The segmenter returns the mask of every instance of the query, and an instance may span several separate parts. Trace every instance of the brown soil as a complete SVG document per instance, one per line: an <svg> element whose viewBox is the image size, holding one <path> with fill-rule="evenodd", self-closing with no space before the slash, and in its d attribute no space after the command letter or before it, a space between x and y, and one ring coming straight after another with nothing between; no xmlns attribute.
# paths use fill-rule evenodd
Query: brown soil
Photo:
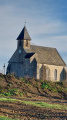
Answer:
<svg viewBox="0 0 67 120"><path fill-rule="evenodd" d="M43 83L46 81L39 80L32 78L33 79L29 78L17 78L12 75L2 75L0 72L0 94L7 92L8 92L12 89L18 89L19 93L18 94L14 94L19 97L20 97L20 93L19 95L20 91L22 93L24 97L31 97L29 98L34 97L40 96L41 97L45 97L50 98L48 97L56 99L61 99L59 100L63 99L67 100L67 82L60 83L56 83L48 81L49 85L50 83L50 87L49 87L50 89L42 89L41 84L42 86L42 82ZM55 90L56 88L56 92Z"/></svg>
<svg viewBox="0 0 67 120"><path fill-rule="evenodd" d="M53 110L49 109L41 108L29 105L22 104L18 102L19 103L14 103L0 102L0 115L3 115L8 117L15 118L22 120L49 120L47 119L52 120L64 120L65 119L66 120L67 118L67 111L65 110L57 110L51 109Z"/></svg>
<svg viewBox="0 0 67 120"><path fill-rule="evenodd" d="M42 89L41 85L43 81L44 83L45 81L38 80L29 78L17 78L12 75L4 75L0 74L0 94L8 93L9 91L13 89L17 89L19 90L18 94L13 94L15 95L11 96L10 97L23 100L28 101L41 101L50 103L55 104L53 103L58 104L62 104L67 105L67 82L60 83L56 84L58 83L49 82L51 87L52 88L56 87L57 93L56 91L52 91L49 89ZM0 102L0 115L1 115L13 118L17 118L21 120L49 120L47 119L52 120L67 120L67 110L59 110L49 109L41 108L29 105L22 104L18 102L19 103L14 103ZM20 96L20 91L23 95L24 96Z"/></svg>

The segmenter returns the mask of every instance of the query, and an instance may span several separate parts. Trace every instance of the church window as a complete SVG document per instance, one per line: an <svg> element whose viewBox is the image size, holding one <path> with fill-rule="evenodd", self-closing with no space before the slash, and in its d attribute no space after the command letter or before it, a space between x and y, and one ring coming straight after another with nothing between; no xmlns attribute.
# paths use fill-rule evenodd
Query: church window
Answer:
<svg viewBox="0 0 67 120"><path fill-rule="evenodd" d="M62 73L61 71L60 78L61 80L65 80L66 78L66 72L64 68L63 67Z"/></svg>
<svg viewBox="0 0 67 120"><path fill-rule="evenodd" d="M26 40L26 47L28 47L28 40Z"/></svg>
<svg viewBox="0 0 67 120"><path fill-rule="evenodd" d="M57 69L55 69L54 72L54 80L57 80Z"/></svg>

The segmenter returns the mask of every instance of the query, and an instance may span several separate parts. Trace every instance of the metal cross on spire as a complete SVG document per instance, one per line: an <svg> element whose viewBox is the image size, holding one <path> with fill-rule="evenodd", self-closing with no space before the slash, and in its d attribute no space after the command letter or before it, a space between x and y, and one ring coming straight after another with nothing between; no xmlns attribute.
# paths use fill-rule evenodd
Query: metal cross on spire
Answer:
<svg viewBox="0 0 67 120"><path fill-rule="evenodd" d="M22 22L24 25L25 27L27 23L26 19Z"/></svg>
<svg viewBox="0 0 67 120"><path fill-rule="evenodd" d="M27 23L25 19L24 26L26 26L26 22Z"/></svg>

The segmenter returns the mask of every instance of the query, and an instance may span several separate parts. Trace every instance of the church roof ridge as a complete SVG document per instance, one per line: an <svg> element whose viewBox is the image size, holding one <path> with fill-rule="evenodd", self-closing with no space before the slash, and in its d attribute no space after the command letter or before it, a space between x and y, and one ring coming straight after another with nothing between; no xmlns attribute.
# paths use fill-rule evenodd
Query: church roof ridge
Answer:
<svg viewBox="0 0 67 120"><path fill-rule="evenodd" d="M52 49L57 49L53 47L49 47L37 45L30 45L33 46L42 48L46 48L49 49L47 48Z"/></svg>
<svg viewBox="0 0 67 120"><path fill-rule="evenodd" d="M17 38L17 40L31 40L31 38L29 34L25 25L24 26L24 27Z"/></svg>
<svg viewBox="0 0 67 120"><path fill-rule="evenodd" d="M35 47L39 48L48 49L49 50L50 49L55 50L55 51L60 58L64 65L66 66L66 65L65 61L64 61L56 48L50 47L41 46L35 45L31 45L31 47Z"/></svg>
<svg viewBox="0 0 67 120"><path fill-rule="evenodd" d="M40 61L40 63L44 63L56 65L61 66L66 66L66 64L58 52L56 48L49 47L39 46L35 45L31 45L30 47L32 52L36 52L38 54Z"/></svg>

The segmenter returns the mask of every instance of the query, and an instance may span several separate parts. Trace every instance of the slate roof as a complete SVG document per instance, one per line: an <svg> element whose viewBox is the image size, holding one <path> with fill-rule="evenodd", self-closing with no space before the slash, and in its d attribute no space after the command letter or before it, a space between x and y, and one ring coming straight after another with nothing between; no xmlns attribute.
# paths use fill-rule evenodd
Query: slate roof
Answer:
<svg viewBox="0 0 67 120"><path fill-rule="evenodd" d="M38 56L37 62L41 64L47 64L52 65L63 66L67 65L65 63L59 54L56 48L43 47L41 46L30 45L30 49L24 49L26 54L25 56L28 58L30 58L32 54L33 55L35 55L31 53L37 53L37 58ZM19 56L18 51L17 49L11 58L9 62L18 62L19 60ZM21 55L21 63L22 61L22 53ZM28 57L28 56L29 56L30 57Z"/></svg>
<svg viewBox="0 0 67 120"><path fill-rule="evenodd" d="M38 57L38 62L42 64L56 65L61 66L65 66L66 64L65 63L58 52L56 48L45 47L33 45L32 46L31 44L30 49L31 50L25 49L26 52L32 52L37 53Z"/></svg>
<svg viewBox="0 0 67 120"><path fill-rule="evenodd" d="M31 40L31 37L30 37L28 32L26 28L26 27L25 25L21 32L17 38L17 40Z"/></svg>
<svg viewBox="0 0 67 120"><path fill-rule="evenodd" d="M18 49L17 49L12 56L8 62L9 63L18 63L19 61L19 54ZM21 57L21 59L22 59L22 58Z"/></svg>

